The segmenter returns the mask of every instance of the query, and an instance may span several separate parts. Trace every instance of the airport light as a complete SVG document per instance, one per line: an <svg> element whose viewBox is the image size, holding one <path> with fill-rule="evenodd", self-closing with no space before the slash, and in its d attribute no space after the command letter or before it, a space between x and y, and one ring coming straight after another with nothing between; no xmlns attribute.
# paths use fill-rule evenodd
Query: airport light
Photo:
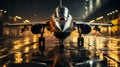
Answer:
<svg viewBox="0 0 120 67"><path fill-rule="evenodd" d="M91 20L90 23L96 22L95 21L95 20Z"/></svg>
<svg viewBox="0 0 120 67"><path fill-rule="evenodd" d="M118 12L118 10L115 10L115 12Z"/></svg>
<svg viewBox="0 0 120 67"><path fill-rule="evenodd" d="M2 12L4 10L1 9L0 11Z"/></svg>
<svg viewBox="0 0 120 67"><path fill-rule="evenodd" d="M31 22L29 20L25 20L27 22Z"/></svg>
<svg viewBox="0 0 120 67"><path fill-rule="evenodd" d="M108 16L111 14L107 13Z"/></svg>
<svg viewBox="0 0 120 67"><path fill-rule="evenodd" d="M108 19L111 18L111 20L114 19L114 15L115 17L118 12L118 10L114 10L112 11L108 13L107 12Z"/></svg>
<svg viewBox="0 0 120 67"><path fill-rule="evenodd" d="M115 12L116 11L112 11L113 15Z"/></svg>
<svg viewBox="0 0 120 67"><path fill-rule="evenodd" d="M118 12L118 10L113 10L115 11L111 11L110 13L107 13L108 16Z"/></svg>
<svg viewBox="0 0 120 67"><path fill-rule="evenodd" d="M7 11L4 11L2 8L0 11L0 19L1 21L5 13L7 13Z"/></svg>
<svg viewBox="0 0 120 67"><path fill-rule="evenodd" d="M87 11L88 7L86 6L84 6Z"/></svg>
<svg viewBox="0 0 120 67"><path fill-rule="evenodd" d="M95 19L98 20L99 20L99 18Z"/></svg>
<svg viewBox="0 0 120 67"><path fill-rule="evenodd" d="M5 11L2 9L1 8L0 12L5 13L7 13L7 11Z"/></svg>
<svg viewBox="0 0 120 67"><path fill-rule="evenodd" d="M4 11L4 13L7 13L7 11Z"/></svg>
<svg viewBox="0 0 120 67"><path fill-rule="evenodd" d="M92 67L93 63L93 61L91 60L89 61L90 67Z"/></svg>
<svg viewBox="0 0 120 67"><path fill-rule="evenodd" d="M17 17L19 16L14 16Z"/></svg>
<svg viewBox="0 0 120 67"><path fill-rule="evenodd" d="M112 12L110 12L110 15L112 15Z"/></svg>
<svg viewBox="0 0 120 67"><path fill-rule="evenodd" d="M95 19L97 20L99 20L105 17L101 16L97 18Z"/></svg>
<svg viewBox="0 0 120 67"><path fill-rule="evenodd" d="M96 6L98 9L101 5L101 0L96 0Z"/></svg>
<svg viewBox="0 0 120 67"><path fill-rule="evenodd" d="M91 14L93 11L93 0L90 0L89 3L89 10Z"/></svg>
<svg viewBox="0 0 120 67"><path fill-rule="evenodd" d="M15 18L20 19L21 19L23 18L19 16L15 16Z"/></svg>
<svg viewBox="0 0 120 67"><path fill-rule="evenodd" d="M30 21L29 20L25 20L24 23L29 23Z"/></svg>

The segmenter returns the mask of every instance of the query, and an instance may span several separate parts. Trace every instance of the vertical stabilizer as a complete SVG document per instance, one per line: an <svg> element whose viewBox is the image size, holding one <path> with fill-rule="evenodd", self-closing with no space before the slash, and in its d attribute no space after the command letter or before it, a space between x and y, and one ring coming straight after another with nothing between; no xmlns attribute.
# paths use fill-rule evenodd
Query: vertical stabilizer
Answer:
<svg viewBox="0 0 120 67"><path fill-rule="evenodd" d="M60 6L62 6L62 0L60 0Z"/></svg>

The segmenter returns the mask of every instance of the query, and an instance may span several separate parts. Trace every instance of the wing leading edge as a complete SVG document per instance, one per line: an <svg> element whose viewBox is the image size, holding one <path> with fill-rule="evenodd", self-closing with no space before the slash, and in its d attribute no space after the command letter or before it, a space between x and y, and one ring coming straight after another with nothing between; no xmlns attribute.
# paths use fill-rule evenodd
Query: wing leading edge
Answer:
<svg viewBox="0 0 120 67"><path fill-rule="evenodd" d="M33 22L31 23L5 23L4 26L31 26L36 24L43 25L47 25L47 23L45 22Z"/></svg>
<svg viewBox="0 0 120 67"><path fill-rule="evenodd" d="M91 23L87 22L75 21L76 25L89 24L87 25L94 26L114 26L114 24L110 23Z"/></svg>

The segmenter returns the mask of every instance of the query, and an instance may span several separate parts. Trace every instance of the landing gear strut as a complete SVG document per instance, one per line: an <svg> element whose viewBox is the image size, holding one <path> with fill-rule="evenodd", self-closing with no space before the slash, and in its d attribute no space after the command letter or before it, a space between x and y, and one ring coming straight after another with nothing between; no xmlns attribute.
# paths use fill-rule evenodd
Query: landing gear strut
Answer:
<svg viewBox="0 0 120 67"><path fill-rule="evenodd" d="M78 37L77 43L78 47L84 47L84 38L82 37Z"/></svg>
<svg viewBox="0 0 120 67"><path fill-rule="evenodd" d="M44 55L45 47L45 37L43 37L44 31L44 27L41 31L41 37L39 37L39 50L41 53L41 55Z"/></svg>
<svg viewBox="0 0 120 67"><path fill-rule="evenodd" d="M59 46L60 50L59 50L62 55L64 52L64 40L60 40L59 42Z"/></svg>
<svg viewBox="0 0 120 67"><path fill-rule="evenodd" d="M64 44L63 40L60 40L59 44L60 44L59 48L60 46L60 50L64 50Z"/></svg>
<svg viewBox="0 0 120 67"><path fill-rule="evenodd" d="M84 47L84 39L81 35L81 31L78 25L78 30L79 36L77 40L77 44L78 48L80 47Z"/></svg>
<svg viewBox="0 0 120 67"><path fill-rule="evenodd" d="M39 40L39 49L41 52L42 55L45 50L45 38L44 37L40 37Z"/></svg>

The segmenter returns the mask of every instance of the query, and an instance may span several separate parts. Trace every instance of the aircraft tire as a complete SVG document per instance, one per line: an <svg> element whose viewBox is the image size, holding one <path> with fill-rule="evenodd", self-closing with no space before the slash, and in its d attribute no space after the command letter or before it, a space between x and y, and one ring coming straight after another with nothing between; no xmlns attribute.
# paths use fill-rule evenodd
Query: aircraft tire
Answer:
<svg viewBox="0 0 120 67"><path fill-rule="evenodd" d="M84 45L84 38L82 37L78 37L77 43L78 47L83 47Z"/></svg>
<svg viewBox="0 0 120 67"><path fill-rule="evenodd" d="M64 44L60 44L60 50L64 50Z"/></svg>
<svg viewBox="0 0 120 67"><path fill-rule="evenodd" d="M45 49L45 38L44 37L40 37L39 40L39 49L40 51L44 51Z"/></svg>

